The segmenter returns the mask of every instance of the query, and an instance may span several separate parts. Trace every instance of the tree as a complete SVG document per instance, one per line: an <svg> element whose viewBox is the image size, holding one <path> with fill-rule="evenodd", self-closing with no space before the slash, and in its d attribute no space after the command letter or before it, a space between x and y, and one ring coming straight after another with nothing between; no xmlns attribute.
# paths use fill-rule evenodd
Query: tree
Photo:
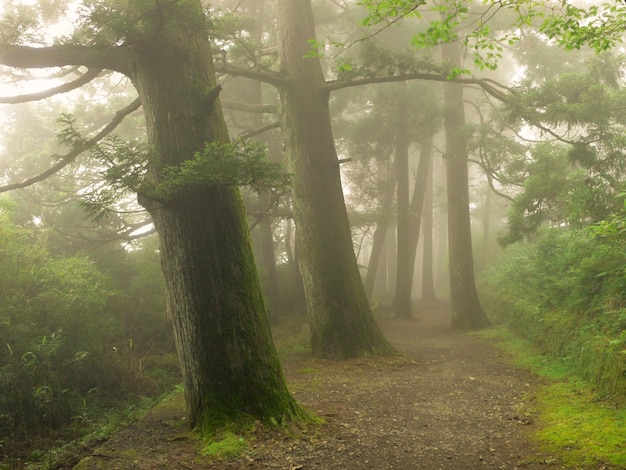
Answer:
<svg viewBox="0 0 626 470"><path fill-rule="evenodd" d="M206 16L199 0L182 0L174 2L151 1L124 5L93 1L83 6L87 19L71 40L52 45L36 46L20 44L18 35L11 42L5 37L0 45L0 64L17 69L63 67L87 67L91 79L99 69L114 71L129 77L138 93L146 121L149 151L143 153L139 168L145 168L144 174L121 174L121 182L136 191L140 203L149 211L159 235L168 306L182 369L190 425L203 428L247 414L265 420L296 416L301 412L287 389L271 338L252 253L241 197L236 186L221 179L223 175L193 172L194 164L216 164L225 159L235 159L235 149L230 144L218 97L220 89L216 84ZM85 140L73 139L74 150L85 150Z"/></svg>
<svg viewBox="0 0 626 470"><path fill-rule="evenodd" d="M413 54L394 53L381 71L373 62L333 80L325 80L321 67L310 0L299 6L285 0L278 0L277 5L277 25L279 41L279 71L272 70L254 58L249 59L245 67L223 62L218 70L230 75L247 77L271 84L279 90L282 108L281 121L285 137L285 149L293 176L294 210L300 254L300 262L311 325L312 347L314 354L323 357L345 357L376 353L389 353L391 349L373 319L362 285L352 246L349 223L343 197L338 159L333 139L329 108L329 98L332 91L368 84L394 82L418 79L445 81L448 73L428 61L422 61ZM469 83L476 83L493 91L493 87L481 79L464 79Z"/></svg>
<svg viewBox="0 0 626 470"><path fill-rule="evenodd" d="M428 170L423 213L422 217L424 238L422 262L422 275L421 298L424 301L432 301L436 300L433 268L434 268L433 226L433 207L434 197L433 180L434 166L431 160L431 164Z"/></svg>
<svg viewBox="0 0 626 470"><path fill-rule="evenodd" d="M326 85L318 57L306 57L310 51L309 40L315 38L313 14L309 0L301 4L288 0L277 0L277 13L279 26L281 75L285 78L279 87L282 104L281 120L285 134L286 151L293 174L294 213L297 229L297 240L310 320L312 351L317 357L336 358L355 357L367 354L388 354L394 349L388 344L374 320L363 287L352 247L351 233L344 201L338 162L331 127L329 105L330 91Z"/></svg>
<svg viewBox="0 0 626 470"><path fill-rule="evenodd" d="M465 121L463 90L463 85L454 83L444 83L444 120L446 132L446 169L448 212L448 227L450 294L452 310L452 326L456 328L479 328L489 324L478 297L474 276L473 253L471 235L471 224L469 208L468 166L467 142L464 129ZM454 43L442 45L442 57L455 65L460 62L460 46Z"/></svg>

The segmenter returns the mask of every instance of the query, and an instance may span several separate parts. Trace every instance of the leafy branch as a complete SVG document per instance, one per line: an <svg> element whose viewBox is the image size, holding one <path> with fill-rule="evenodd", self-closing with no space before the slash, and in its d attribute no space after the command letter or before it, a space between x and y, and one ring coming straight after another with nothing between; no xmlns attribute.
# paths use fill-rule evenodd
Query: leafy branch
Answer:
<svg viewBox="0 0 626 470"><path fill-rule="evenodd" d="M213 142L207 143L202 151L195 154L193 158L188 160L177 166L167 167L163 173L163 181L148 194L150 198L163 202L167 202L183 189L192 186L208 186L221 185L248 186L257 192L271 188L281 188L287 186L290 181L290 175L284 171L282 165L268 161L266 155L266 149L261 145L250 142L239 141L234 143L225 143Z"/></svg>

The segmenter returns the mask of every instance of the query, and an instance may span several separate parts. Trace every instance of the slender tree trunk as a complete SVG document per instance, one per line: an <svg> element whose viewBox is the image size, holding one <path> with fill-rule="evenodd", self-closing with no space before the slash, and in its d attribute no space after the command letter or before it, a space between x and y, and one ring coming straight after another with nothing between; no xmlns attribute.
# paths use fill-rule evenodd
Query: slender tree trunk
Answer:
<svg viewBox="0 0 626 470"><path fill-rule="evenodd" d="M258 226L260 232L261 244L261 260L266 279L265 296L270 310L275 312L280 311L281 307L280 292L278 282L272 225L272 218L268 215L264 215Z"/></svg>
<svg viewBox="0 0 626 470"><path fill-rule="evenodd" d="M468 160L466 142L464 131L465 120L463 94L463 85L444 82L444 116L446 135L446 161L448 208L448 225L450 293L452 312L452 326L456 328L469 329L483 327L489 323L480 303L475 285L469 205ZM460 45L455 43L442 45L443 60L456 65L460 63Z"/></svg>
<svg viewBox="0 0 626 470"><path fill-rule="evenodd" d="M408 213L408 244L403 254L398 248L398 276L394 303L396 307L396 317L406 319L412 318L411 312L413 279L418 241L425 195L428 172L431 166L432 146L432 136L422 140L420 160L418 166L412 198ZM400 236L397 241L400 243Z"/></svg>
<svg viewBox="0 0 626 470"><path fill-rule="evenodd" d="M143 196L139 200L150 211L159 235L168 306L182 369L189 423L204 429L247 413L265 421L281 416L288 417L299 413L296 403L288 392L272 341L252 252L242 200L237 187L198 185L181 189L168 202L158 202ZM168 19L167 23L159 22L159 34L132 47L130 76L137 89L143 105L150 147L149 175L154 184L160 184L164 167L178 165L202 150L206 142L229 142L219 101L211 90L216 90L210 45L207 38L200 1L188 0L161 5L159 13Z"/></svg>
<svg viewBox="0 0 626 470"><path fill-rule="evenodd" d="M385 234L382 235L383 238L378 269L375 275L374 282L373 294L381 294L385 295L389 292L388 287L388 252L389 238L391 234L390 229L387 227Z"/></svg>
<svg viewBox="0 0 626 470"><path fill-rule="evenodd" d="M435 291L433 266L434 262L433 233L433 194L434 190L433 179L434 165L431 164L428 172L422 219L423 223L423 232L424 236L422 262L422 275L421 298L424 301L432 301L436 300L436 295Z"/></svg>
<svg viewBox="0 0 626 470"><path fill-rule="evenodd" d="M299 253L294 234L294 226L290 218L285 221L286 225L285 245L288 261L288 271L290 274L288 281L287 290L283 289L282 297L287 301L285 307L291 310L295 310L300 314L306 314L306 303L303 282L299 266ZM292 237L294 241L292 244Z"/></svg>
<svg viewBox="0 0 626 470"><path fill-rule="evenodd" d="M411 240L409 186L410 185L409 154L410 141L409 134L409 101L404 82L398 95L398 108L396 116L395 155L395 161L397 169L397 262L396 286L394 298L394 309L396 318L405 319L413 319L412 313L411 290L413 265L410 260Z"/></svg>
<svg viewBox="0 0 626 470"><path fill-rule="evenodd" d="M294 216L297 228L296 233L300 251L300 266L304 284L310 321L312 351L315 356L327 358L357 357L366 354L387 354L393 351L374 320L363 286L353 250L351 233L344 201L339 168L330 122L329 93L326 89L319 59L306 57L311 47L308 41L316 37L310 0L277 0L277 6L281 56L281 73L288 83L280 88L281 104L281 120L285 134L285 146L293 175Z"/></svg>
<svg viewBox="0 0 626 470"><path fill-rule="evenodd" d="M487 184L484 200L482 218L483 235L482 258L481 256L482 265L485 266L488 260L488 253L490 241L491 216L492 196L492 192L489 186Z"/></svg>
<svg viewBox="0 0 626 470"><path fill-rule="evenodd" d="M390 223L390 216L389 209L392 205L395 192L397 177L396 165L394 160L391 166L387 183L380 202L380 213L373 236L372 247L368 264L366 276L364 282L364 286L368 299L372 299L376 277L380 275L382 269L380 262L384 257L382 256L384 252L386 235L388 231Z"/></svg>

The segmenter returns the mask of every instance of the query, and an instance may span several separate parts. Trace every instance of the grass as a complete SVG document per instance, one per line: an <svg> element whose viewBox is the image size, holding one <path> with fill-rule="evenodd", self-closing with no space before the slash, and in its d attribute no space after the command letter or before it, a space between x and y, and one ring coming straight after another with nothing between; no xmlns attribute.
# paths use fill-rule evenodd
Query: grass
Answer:
<svg viewBox="0 0 626 470"><path fill-rule="evenodd" d="M202 453L207 456L219 459L225 459L242 456L248 449L248 444L245 439L229 431L225 431L218 440L215 440L206 444L202 449Z"/></svg>
<svg viewBox="0 0 626 470"><path fill-rule="evenodd" d="M516 337L506 328L498 327L478 333L482 337L498 339L498 345L508 353L515 365L528 369L545 379L547 383L539 388L533 406L539 417L540 428L532 435L543 449L556 456L569 468L598 468L605 463L626 469L626 409L608 401L607 397L601 397L591 385L577 376L574 368L558 360L541 355L531 343Z"/></svg>

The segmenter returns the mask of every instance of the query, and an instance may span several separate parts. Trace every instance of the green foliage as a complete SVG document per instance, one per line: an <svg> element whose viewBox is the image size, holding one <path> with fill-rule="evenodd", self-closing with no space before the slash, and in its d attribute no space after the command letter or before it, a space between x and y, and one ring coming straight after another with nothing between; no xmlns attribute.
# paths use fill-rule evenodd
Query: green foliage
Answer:
<svg viewBox="0 0 626 470"><path fill-rule="evenodd" d="M502 122L517 126L524 121L539 126L556 136L554 129L559 129L561 143L542 143L531 145L521 159L516 159L515 166L518 176L509 170L506 181L523 185L523 190L517 194L509 215L509 230L502 242L510 243L531 235L546 222L556 225L565 224L575 227L587 226L604 219L619 209L620 202L614 197L621 192L626 181L626 169L623 104L626 98L617 78L623 64L623 57L604 54L576 62L577 73L563 73L554 78L546 78L534 73L516 91L499 111Z"/></svg>
<svg viewBox="0 0 626 470"><path fill-rule="evenodd" d="M534 342L543 352L559 357L576 368L578 374L592 383L603 393L626 399L626 332L626 238L622 237L624 220L622 215L590 227L576 230L563 228L547 230L534 245L526 244L509 248L507 257L493 271L483 288L484 299L492 315L508 322L518 333Z"/></svg>
<svg viewBox="0 0 626 470"><path fill-rule="evenodd" d="M244 438L236 435L231 432L225 432L220 438L219 440L215 440L207 443L202 450L202 454L220 459L234 458L242 456L248 450L248 444Z"/></svg>
<svg viewBox="0 0 626 470"><path fill-rule="evenodd" d="M164 32L177 29L182 24L190 33L198 33L207 32L208 22L202 11L198 8L194 2L176 2L175 6L168 2L156 2L152 0L135 0L131 2L120 0L86 0L81 3L79 8L80 22L72 37L65 38L64 42L76 44L117 45L135 43L157 38L164 39Z"/></svg>
<svg viewBox="0 0 626 470"><path fill-rule="evenodd" d="M162 286L152 267L145 274L150 280L143 278L139 269L147 264L142 261L127 282L117 282L99 269L94 261L84 256L54 257L46 249L46 234L20 227L12 223L9 205L2 203L0 209L0 440L7 454L17 450L20 438L26 434L45 434L62 427L76 429L93 421L102 414L102 409L133 394L155 394L179 378L176 358L168 362L167 355L171 355L171 339L162 333L167 330L161 305L145 303L153 295L162 302ZM158 284L146 292L147 281ZM158 257L153 263L158 267ZM147 335L153 336L150 343Z"/></svg>
<svg viewBox="0 0 626 470"><path fill-rule="evenodd" d="M597 52L606 51L622 41L622 35L626 22L626 6L621 2L615 2L611 4L605 4L601 6L593 5L586 9L574 6L564 1L564 10L562 14L547 16L541 24L540 31L550 39L554 39L563 47L570 49L579 49L584 46L589 46Z"/></svg>
<svg viewBox="0 0 626 470"><path fill-rule="evenodd" d="M255 143L226 143L212 142L206 144L202 152L198 152L194 157L175 167L167 167L164 171L164 180L150 195L157 200L166 201L175 196L177 192L187 187L210 185L231 185L248 186L258 192L264 189L277 188L282 188L288 185L290 177L285 173L281 164L273 163L267 159L265 148Z"/></svg>
<svg viewBox="0 0 626 470"><path fill-rule="evenodd" d="M486 1L473 5L471 12L465 2L444 2L428 8L426 13L416 11L427 2L408 0L365 0L359 3L368 7L369 16L362 23L367 26L378 24L392 24L409 15L421 16L430 12L427 30L414 34L413 43L416 47L427 47L455 41L460 41L474 52L474 64L480 69L495 70L502 56L503 49L520 41L529 29L535 28L562 47L568 49L579 49L587 45L598 53L608 50L621 41L626 21L626 6L619 2L586 8L575 7L568 2L519 1L506 3ZM491 28L495 15L511 15L511 22L496 33ZM457 70L452 73L453 78L461 72Z"/></svg>
<svg viewBox="0 0 626 470"><path fill-rule="evenodd" d="M92 219L99 220L110 213L116 202L128 195L139 194L164 203L175 197L177 193L185 188L210 185L230 185L247 186L257 192L269 189L282 189L290 183L290 175L285 172L282 165L268 161L265 147L253 142L220 143L216 142L207 143L203 150L179 165L164 168L159 183L154 183L147 173L149 153L142 142L137 140L125 140L115 136L109 136L91 149L92 157L101 163L100 178L108 184L93 185L83 197L82 204ZM65 145L75 146L81 139L74 125L74 119L70 116L64 116L61 121L64 125L57 138Z"/></svg>
<svg viewBox="0 0 626 470"><path fill-rule="evenodd" d="M419 7L424 5L428 2L421 0L414 1L392 0L362 0L357 4L366 6L369 10L369 16L362 21L362 25L369 26L387 21L391 18L411 16L409 15L420 17L418 10Z"/></svg>

